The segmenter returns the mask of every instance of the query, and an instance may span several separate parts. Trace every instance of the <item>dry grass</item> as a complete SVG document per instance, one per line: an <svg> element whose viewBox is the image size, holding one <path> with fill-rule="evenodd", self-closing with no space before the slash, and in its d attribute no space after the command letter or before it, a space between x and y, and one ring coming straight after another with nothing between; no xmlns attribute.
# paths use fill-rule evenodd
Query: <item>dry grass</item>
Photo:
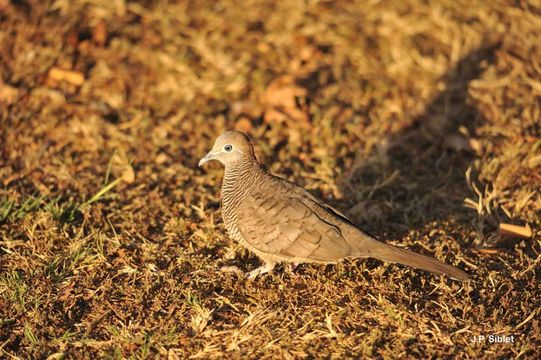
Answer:
<svg viewBox="0 0 541 360"><path fill-rule="evenodd" d="M342 357L397 358L540 358L541 160L541 7L534 1L296 1L198 2L100 0L0 1L0 358L166 358L297 358ZM249 283L233 273L220 271L221 266L236 266L247 272L257 266L257 259L241 250L231 259L235 244L227 238L219 213L219 185L223 171L216 165L200 171L196 162L210 147L215 136L228 127L246 130L256 139L258 156L275 172L302 185L345 212L363 228L385 239L465 268L475 279L465 284L373 260L350 261L334 266L303 265L292 274L282 269ZM499 222L532 225L532 239L502 239L496 234ZM513 344L471 343L473 335L515 335Z"/></svg>

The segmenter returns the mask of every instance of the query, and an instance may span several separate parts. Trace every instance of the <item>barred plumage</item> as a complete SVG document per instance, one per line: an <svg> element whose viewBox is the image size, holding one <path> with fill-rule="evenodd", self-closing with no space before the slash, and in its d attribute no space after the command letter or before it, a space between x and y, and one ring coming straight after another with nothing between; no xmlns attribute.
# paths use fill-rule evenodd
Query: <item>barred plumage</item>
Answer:
<svg viewBox="0 0 541 360"><path fill-rule="evenodd" d="M254 154L253 147L248 137L241 132L227 131L218 138L209 154L200 161L200 165L212 160L218 160L225 165L225 171L221 194L222 214L229 235L260 257L265 264L250 273L249 278L272 270L277 263L282 262L301 263L306 262L333 263L346 258L371 257L385 261L398 263L440 274L444 274L459 280L468 280L468 276L464 271L429 257L382 243L358 229L345 216L316 198L304 189L286 180L267 173L261 168Z"/></svg>

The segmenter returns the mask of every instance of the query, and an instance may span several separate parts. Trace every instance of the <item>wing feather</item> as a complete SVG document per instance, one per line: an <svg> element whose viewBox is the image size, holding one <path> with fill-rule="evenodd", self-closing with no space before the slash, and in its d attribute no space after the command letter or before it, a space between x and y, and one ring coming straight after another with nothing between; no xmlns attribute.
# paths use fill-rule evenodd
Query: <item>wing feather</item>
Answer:
<svg viewBox="0 0 541 360"><path fill-rule="evenodd" d="M258 250L267 253L286 258L294 258L308 261L325 262L333 262L348 256L350 248L341 233L339 227L322 218L320 211L326 212L323 207L314 212L312 199L307 197L303 198L299 193L290 191L287 186L274 183L272 194L267 190L252 191L238 208L237 226L245 241Z"/></svg>

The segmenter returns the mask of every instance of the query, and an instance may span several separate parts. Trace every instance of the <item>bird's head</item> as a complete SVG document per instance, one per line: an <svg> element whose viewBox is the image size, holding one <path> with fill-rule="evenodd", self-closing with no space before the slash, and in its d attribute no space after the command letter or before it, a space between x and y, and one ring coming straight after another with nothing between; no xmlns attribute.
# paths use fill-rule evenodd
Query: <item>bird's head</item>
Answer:
<svg viewBox="0 0 541 360"><path fill-rule="evenodd" d="M224 131L216 140L210 152L199 161L199 167L212 160L218 160L225 166L231 165L240 161L256 159L255 158L253 147L248 136L241 132L235 131Z"/></svg>

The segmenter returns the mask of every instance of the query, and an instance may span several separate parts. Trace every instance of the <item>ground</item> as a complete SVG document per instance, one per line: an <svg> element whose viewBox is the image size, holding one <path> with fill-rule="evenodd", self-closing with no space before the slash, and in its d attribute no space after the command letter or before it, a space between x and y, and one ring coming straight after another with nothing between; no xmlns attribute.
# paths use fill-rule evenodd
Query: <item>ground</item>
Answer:
<svg viewBox="0 0 541 360"><path fill-rule="evenodd" d="M540 310L541 306L541 8L537 1L243 1L237 1L0 0L0 357L5 358L361 358L540 358L541 350ZM466 270L474 280L466 283L371 259L350 260L334 265L301 265L292 272L282 266L250 283L240 275L260 265L258 260L227 237L218 207L222 169L218 163L199 169L196 163L210 149L216 136L226 129L242 129L254 139L258 158L274 173L299 184L349 216L352 221L381 240L431 256ZM498 231L500 222L531 227L532 236L502 237ZM507 336L508 342L490 342L492 334Z"/></svg>

